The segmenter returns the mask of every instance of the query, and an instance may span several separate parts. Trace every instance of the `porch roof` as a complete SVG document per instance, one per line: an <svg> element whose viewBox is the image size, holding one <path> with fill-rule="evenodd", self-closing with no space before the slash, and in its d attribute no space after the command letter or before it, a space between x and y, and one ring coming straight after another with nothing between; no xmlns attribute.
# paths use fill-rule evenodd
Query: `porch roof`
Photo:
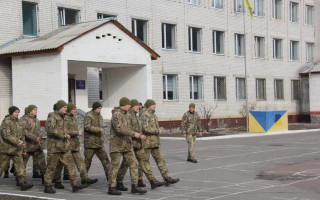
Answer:
<svg viewBox="0 0 320 200"><path fill-rule="evenodd" d="M320 73L320 63L312 63L310 64L301 70L299 73L302 74L316 73Z"/></svg>

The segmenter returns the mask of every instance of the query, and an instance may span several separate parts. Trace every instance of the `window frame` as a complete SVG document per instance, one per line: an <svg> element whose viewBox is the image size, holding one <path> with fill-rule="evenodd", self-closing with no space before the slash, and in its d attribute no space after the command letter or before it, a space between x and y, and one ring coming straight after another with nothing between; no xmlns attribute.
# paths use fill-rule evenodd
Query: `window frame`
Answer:
<svg viewBox="0 0 320 200"><path fill-rule="evenodd" d="M300 100L300 80L291 80L291 100ZM297 84L297 88L296 88L295 87L295 83L294 85L295 81ZM295 88L296 90L295 92Z"/></svg>
<svg viewBox="0 0 320 200"><path fill-rule="evenodd" d="M143 42L146 44L148 44L148 22L149 21L140 19L134 18L133 17L131 21L132 27L132 34L136 36L138 38ZM143 30L142 29L143 38L140 38L139 34L138 36L138 30L137 23L144 23L142 24Z"/></svg>
<svg viewBox="0 0 320 200"><path fill-rule="evenodd" d="M274 79L274 96L275 100L284 100L284 80L282 79ZM280 83L281 83L281 85L277 85ZM281 89L280 90L280 91L277 90Z"/></svg>
<svg viewBox="0 0 320 200"><path fill-rule="evenodd" d="M282 18L282 7L283 1L281 0L272 0L272 18L277 20L281 20ZM280 1L280 5L277 5L276 1L277 2ZM280 8L277 7L280 6Z"/></svg>
<svg viewBox="0 0 320 200"><path fill-rule="evenodd" d="M243 34L241 34L235 33L235 56L242 57L246 56L245 55L245 37L244 39L245 35ZM240 40L239 38L240 35ZM243 44L243 48L242 46Z"/></svg>
<svg viewBox="0 0 320 200"><path fill-rule="evenodd" d="M22 19L23 35L28 36L38 36L39 32L38 31L38 27L39 23L38 18L38 3L35 3L26 1L22 1ZM25 17L26 17L24 11L25 7L23 6L27 4L27 5L31 5L33 6L31 16L32 19L30 20L32 21L31 28L32 29L30 34L28 33L27 32L26 27L29 20L25 21L26 20Z"/></svg>
<svg viewBox="0 0 320 200"><path fill-rule="evenodd" d="M116 18L116 15L112 15L101 13L97 13L97 19L106 19L111 17L112 19L112 17Z"/></svg>
<svg viewBox="0 0 320 200"><path fill-rule="evenodd" d="M202 52L202 29L200 28L192 27L188 27L188 32L189 48L189 52L200 53ZM198 45L200 46L196 49L198 50L194 50L193 39L194 38L193 35L193 30L196 30L197 32L197 34L199 38L196 39L201 41L196 41L198 47Z"/></svg>
<svg viewBox="0 0 320 200"><path fill-rule="evenodd" d="M281 60L283 59L283 55L282 44L283 43L282 39L277 38L273 38L273 59L276 60ZM278 48L277 45L280 45L280 52L278 52L277 51ZM279 58L277 55L277 57L275 56L279 53L280 53L280 54ZM280 44L275 44L278 42Z"/></svg>
<svg viewBox="0 0 320 200"><path fill-rule="evenodd" d="M188 0L188 3L192 5L195 5L200 6L201 2L201 0Z"/></svg>
<svg viewBox="0 0 320 200"><path fill-rule="evenodd" d="M260 10L259 9L260 6L261 8L261 13L259 12L253 12L254 17L255 16L259 16L260 17L264 16L264 0L255 0L253 1L253 5L254 11Z"/></svg>
<svg viewBox="0 0 320 200"><path fill-rule="evenodd" d="M226 101L227 99L227 94L226 77L224 76L215 76L214 79L214 99L220 101ZM218 90L222 88L218 87L218 79L222 79L223 81L223 94L218 94L222 92L218 91ZM221 95L225 94L224 95L224 96Z"/></svg>
<svg viewBox="0 0 320 200"><path fill-rule="evenodd" d="M265 58L265 37L258 36L254 36L254 43L255 41L254 45L255 55L254 54L255 58L261 58L259 59ZM259 45L260 47L259 49L258 44L259 42L259 44L262 43L262 48L261 45ZM261 55L263 56L258 56L258 54Z"/></svg>
<svg viewBox="0 0 320 200"><path fill-rule="evenodd" d="M244 0L234 0L234 11L237 13L244 13Z"/></svg>
<svg viewBox="0 0 320 200"><path fill-rule="evenodd" d="M290 61L299 61L299 41L290 40ZM296 50L297 52L294 51ZM296 58L295 56L296 54Z"/></svg>
<svg viewBox="0 0 320 200"><path fill-rule="evenodd" d="M266 79L264 78L256 78L256 100L259 101L264 101L268 100L266 98ZM260 84L259 86L259 81L263 81L263 90L262 92L264 93L259 92L260 86L259 88ZM262 94L263 95L263 99L262 97L261 99L259 94Z"/></svg>
<svg viewBox="0 0 320 200"><path fill-rule="evenodd" d="M190 100L202 100L203 98L203 76L191 75L189 77L189 88L190 96ZM197 86L198 94L198 98L195 98L195 93L194 89L195 77L199 78L198 79L198 83L197 81L198 84L200 81L200 86L199 84L197 85L198 87Z"/></svg>
<svg viewBox="0 0 320 200"><path fill-rule="evenodd" d="M64 26L75 24L79 23L80 21L80 11L76 9L67 8L63 7L58 7L58 16L59 14L58 21L59 27ZM75 23L66 23L66 11L71 11L75 12L75 17L74 15L75 19Z"/></svg>
<svg viewBox="0 0 320 200"><path fill-rule="evenodd" d="M289 3L289 21L293 23L298 23L299 21L299 3L291 1ZM294 16L294 11L293 13L294 9L293 11L294 4L296 6L295 11L296 9L295 17ZM293 19L295 18L295 20Z"/></svg>
<svg viewBox="0 0 320 200"><path fill-rule="evenodd" d="M220 31L214 30L212 31L213 47L213 54L222 55L226 54L224 53L225 47L224 49L225 44L224 46L225 42L225 33L224 31ZM217 52L217 33L221 33L222 37L222 46L220 43L220 50L221 51ZM221 45L222 47L222 52L221 49Z"/></svg>
<svg viewBox="0 0 320 200"><path fill-rule="evenodd" d="M224 7L223 3L224 5L224 0L212 0L212 8L219 9L223 9ZM220 4L216 3L218 1L222 1L221 7L218 7L216 6Z"/></svg>
<svg viewBox="0 0 320 200"><path fill-rule="evenodd" d="M306 42L306 62L313 62L314 60L314 43L312 43ZM311 52L312 56L310 61L309 59L310 57L309 54L310 54L309 49L309 44L311 47Z"/></svg>
<svg viewBox="0 0 320 200"><path fill-rule="evenodd" d="M162 49L171 50L177 49L176 48L176 24L163 23L161 24L162 38ZM167 25L174 26L172 27L173 29L173 36L171 36L171 38L172 48L168 48L167 41L167 34L164 33L167 33ZM172 34L172 31L171 32Z"/></svg>
<svg viewBox="0 0 320 200"><path fill-rule="evenodd" d="M162 75L163 79L163 100L166 101L177 101L178 99L178 75L176 74L164 74ZM172 80L176 79L175 80L175 88L173 83L172 85L172 90L173 88L172 95L172 99L169 99L168 96L169 96L168 93L169 92L168 89L168 76L173 76ZM175 94L174 92L175 89ZM164 95L165 92L165 97ZM165 85L165 89L164 87Z"/></svg>
<svg viewBox="0 0 320 200"><path fill-rule="evenodd" d="M305 24L308 25L313 26L314 24L314 6L310 5L306 5L305 8ZM311 18L311 19L309 19L309 15ZM311 14L308 13L311 12ZM311 22L309 21L311 20ZM311 9L308 9L309 8Z"/></svg>
<svg viewBox="0 0 320 200"><path fill-rule="evenodd" d="M246 78L242 77L236 77L236 100L246 100ZM240 81L240 80L244 81L243 90L244 94L241 93L240 90L242 88L238 87L241 86Z"/></svg>

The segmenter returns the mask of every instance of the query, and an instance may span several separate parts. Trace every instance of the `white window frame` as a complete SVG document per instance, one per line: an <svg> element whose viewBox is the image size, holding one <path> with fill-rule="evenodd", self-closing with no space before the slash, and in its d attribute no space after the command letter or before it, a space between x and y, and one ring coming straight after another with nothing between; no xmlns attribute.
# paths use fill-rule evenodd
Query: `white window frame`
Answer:
<svg viewBox="0 0 320 200"><path fill-rule="evenodd" d="M244 0L234 0L234 9L236 13L244 13Z"/></svg>
<svg viewBox="0 0 320 200"><path fill-rule="evenodd" d="M113 18L117 17L115 15L111 15L102 13L97 13L97 19L104 19L108 18L112 17L110 18L115 17Z"/></svg>
<svg viewBox="0 0 320 200"><path fill-rule="evenodd" d="M294 100L299 100L300 98L300 80L291 80L291 99ZM297 86L294 84L297 83ZM295 88L296 87L298 88Z"/></svg>
<svg viewBox="0 0 320 200"><path fill-rule="evenodd" d="M298 61L299 59L299 42L297 41L292 41L291 39L290 44L290 61Z"/></svg>
<svg viewBox="0 0 320 200"><path fill-rule="evenodd" d="M264 16L264 0L254 0L253 3L254 12L252 13L256 16ZM259 11L261 12L258 12Z"/></svg>
<svg viewBox="0 0 320 200"><path fill-rule="evenodd" d="M188 3L194 5L200 5L200 0L188 0Z"/></svg>
<svg viewBox="0 0 320 200"><path fill-rule="evenodd" d="M313 25L314 21L314 6L308 5L306 5L305 10L305 24L308 25Z"/></svg>
<svg viewBox="0 0 320 200"><path fill-rule="evenodd" d="M202 49L201 41L202 43L201 39L201 35L202 29L200 28L190 27L188 28L189 32L188 30L189 46L189 52L200 52L202 51L201 47ZM196 30L197 32L197 43L196 41L198 48L196 50L194 49L193 42L193 30Z"/></svg>
<svg viewBox="0 0 320 200"><path fill-rule="evenodd" d="M282 0L272 0L272 18L274 19L281 20L282 18L282 2L283 4ZM278 7L279 5L280 7L280 8Z"/></svg>
<svg viewBox="0 0 320 200"><path fill-rule="evenodd" d="M299 9L299 3L290 1L289 6L289 21L294 23L298 23Z"/></svg>
<svg viewBox="0 0 320 200"><path fill-rule="evenodd" d="M255 46L255 58L264 58L265 56L265 38L263 37L258 36L254 36Z"/></svg>
<svg viewBox="0 0 320 200"><path fill-rule="evenodd" d="M266 79L262 78L257 78L256 81L256 100L263 101L267 100L266 99ZM261 93L260 90L260 83L263 83L263 90ZM259 94L262 94L262 99L261 96Z"/></svg>
<svg viewBox="0 0 320 200"><path fill-rule="evenodd" d="M212 8L219 9L223 9L223 6L224 0L212 0Z"/></svg>
<svg viewBox="0 0 320 200"><path fill-rule="evenodd" d="M308 43L307 41L306 46L306 62L313 62L314 58L314 43Z"/></svg>
<svg viewBox="0 0 320 200"><path fill-rule="evenodd" d="M245 41L244 34L237 34L236 32L235 37L235 56L244 57L245 53Z"/></svg>
<svg viewBox="0 0 320 200"><path fill-rule="evenodd" d="M162 48L165 49L176 49L176 25L174 24L162 23L162 29L161 27L162 31ZM168 47L167 40L167 25L173 26L173 31L171 31L172 37L171 35L172 41L171 41L172 43L172 47L170 48Z"/></svg>
<svg viewBox="0 0 320 200"><path fill-rule="evenodd" d="M217 31L215 30L211 33L213 33L213 53L216 54L220 55L224 55L224 46L225 36L225 32L223 31ZM217 50L217 33L219 33L218 35L221 34L222 36L222 45L220 44L220 50L218 53ZM221 47L222 46L222 49Z"/></svg>
<svg viewBox="0 0 320 200"><path fill-rule="evenodd" d="M147 44L148 40L148 21L144 20L138 19L133 18L132 21L132 33L142 41L146 44ZM143 23L143 31L142 29L143 34L143 38L139 38L138 36L137 23L138 21Z"/></svg>
<svg viewBox="0 0 320 200"><path fill-rule="evenodd" d="M23 16L23 5L24 3L29 4L31 4L36 7L34 7L35 11L35 16L33 16L32 17L35 28L33 29L35 29L34 34L26 34L26 32L24 28L25 27L24 20L25 19L22 19L23 33L23 35L25 35L38 36L39 32L38 31L39 19L38 14L38 10L39 8L37 3L28 2L26 1L22 1L22 18ZM37 18L35 19L33 19L33 17Z"/></svg>
<svg viewBox="0 0 320 200"><path fill-rule="evenodd" d="M284 83L283 79L275 79L274 82L274 94L275 100L284 100ZM279 92L279 96L278 94Z"/></svg>
<svg viewBox="0 0 320 200"><path fill-rule="evenodd" d="M246 79L242 77L237 77L236 80L236 99L239 100L245 100L246 98ZM242 82L243 80L243 84ZM241 88L242 87L244 88Z"/></svg>
<svg viewBox="0 0 320 200"><path fill-rule="evenodd" d="M191 75L190 77L189 75L189 82L190 96L190 100L199 100L203 99L203 76L195 76ZM194 92L195 94L195 87L198 86L197 88L198 92L198 98L195 98ZM194 80L195 78L196 77L198 78L198 82ZM199 85L196 85L197 84Z"/></svg>
<svg viewBox="0 0 320 200"><path fill-rule="evenodd" d="M66 24L66 20L65 16L66 10L71 10L76 12L75 21L75 23L79 23L80 21L80 15L79 10L66 8L62 7L60 7L58 8L59 18L59 25L62 26L68 25L70 24Z"/></svg>
<svg viewBox="0 0 320 200"><path fill-rule="evenodd" d="M217 76L215 77L214 78L214 99L217 100L227 100L227 94L226 87L227 89L226 82L226 77L221 76ZM220 89L220 87L218 87L218 79L221 79L222 80L224 85L222 86L224 86L223 89L224 96L221 96L223 95L219 93L221 92L217 89Z"/></svg>
<svg viewBox="0 0 320 200"><path fill-rule="evenodd" d="M273 41L273 59L280 60L281 60L283 55L282 54L282 39L274 38ZM277 46L280 45L280 47ZM281 55L278 55L279 54Z"/></svg>
<svg viewBox="0 0 320 200"><path fill-rule="evenodd" d="M178 89L177 91L178 86L178 82L177 77L179 77L175 74L163 74L163 93L165 93L165 98L163 95L163 100L170 101L176 101L178 98ZM175 86L173 82L172 85L173 95L172 99L169 99L168 96L168 76L174 76L171 78L173 78L172 80L176 79L175 80Z"/></svg>

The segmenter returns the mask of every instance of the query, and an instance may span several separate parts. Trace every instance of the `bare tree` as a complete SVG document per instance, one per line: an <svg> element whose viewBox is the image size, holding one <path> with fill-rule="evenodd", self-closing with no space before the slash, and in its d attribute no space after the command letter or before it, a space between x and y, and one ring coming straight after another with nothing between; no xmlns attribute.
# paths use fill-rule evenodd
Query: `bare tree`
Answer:
<svg viewBox="0 0 320 200"><path fill-rule="evenodd" d="M211 118L215 109L217 108L217 104L213 106L209 105L200 105L198 109L199 112L204 119L205 120L205 124L203 125L203 129L207 131L208 133L209 131L211 122Z"/></svg>
<svg viewBox="0 0 320 200"><path fill-rule="evenodd" d="M247 125L247 121L246 123L247 118L247 114L246 103L243 103L241 109L240 107L239 112L243 117L244 119L245 117L245 128ZM248 103L248 112L252 110L255 110L256 108L256 102L251 102L253 103Z"/></svg>

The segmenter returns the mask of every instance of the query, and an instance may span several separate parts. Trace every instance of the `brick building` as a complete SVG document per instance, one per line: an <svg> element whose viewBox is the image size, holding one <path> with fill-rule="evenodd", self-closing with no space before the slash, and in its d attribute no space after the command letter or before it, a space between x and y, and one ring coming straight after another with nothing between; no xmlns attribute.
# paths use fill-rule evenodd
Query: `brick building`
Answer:
<svg viewBox="0 0 320 200"><path fill-rule="evenodd" d="M319 115L320 105L315 101L318 89L316 70L309 73L303 73L319 60L319 31L320 2L313 0L251 0L254 10L253 19L249 15L241 0L152 0L148 1L110 0L91 1L83 0L52 0L48 1L38 0L14 0L0 2L1 9L7 12L1 12L0 31L0 113L2 119L12 104L22 107L34 102L28 102L28 98L14 97L24 91L12 78L24 73L13 70L13 65L18 58L5 55L8 49L26 38L39 37L52 33L70 24L93 21L103 18L113 17L142 41L161 57L150 61L150 69L146 71L148 82L144 82L145 93L136 96L129 90L122 95L145 101L148 97L157 101L157 113L161 121L172 121L163 125L178 126L175 120L179 120L191 101L195 102L198 109L200 105L215 108L212 118L217 119L214 123L218 126L243 124L241 112L247 95L249 105L255 105L254 110L287 110L291 120L297 120L300 115ZM91 102L98 100L102 101L105 108L104 116L108 118L110 110L116 104L116 100L120 95L112 96L111 90L105 91L102 83L113 84L120 75L108 76L108 70L92 64L100 60L94 56L89 65L83 65L81 75L73 71L72 64L82 64L72 62L74 55L70 55L59 95L43 98L42 110L46 112L52 108L52 102L59 99L74 100L70 93L70 81L86 80L86 90L76 89L71 93L80 98L74 102L83 110L89 110ZM39 67L35 73L35 81L49 72ZM245 84L245 61L247 70L247 92ZM148 61L144 60L143 66L149 66ZM41 54L34 54L33 57L41 58ZM46 113L43 112L41 120L45 119ZM27 65L19 70L28 70ZM43 83L39 82L39 88L43 88ZM99 51L93 47L90 47L92 51ZM129 84L121 81L117 84ZM127 63L120 58L120 63ZM132 58L132 66L136 64ZM19 55L20 60L25 55ZM117 72L122 73L121 69Z"/></svg>

